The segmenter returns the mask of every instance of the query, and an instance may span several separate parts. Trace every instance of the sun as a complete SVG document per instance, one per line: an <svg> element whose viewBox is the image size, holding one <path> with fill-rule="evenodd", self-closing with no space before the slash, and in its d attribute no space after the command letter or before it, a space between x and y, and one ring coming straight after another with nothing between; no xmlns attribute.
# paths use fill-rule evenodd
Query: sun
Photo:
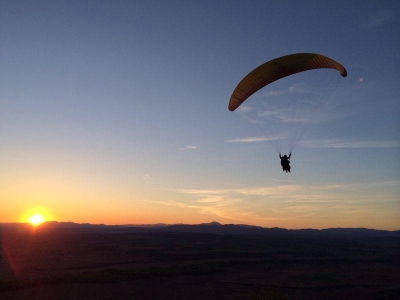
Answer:
<svg viewBox="0 0 400 300"><path fill-rule="evenodd" d="M21 215L20 222L25 223L27 223L33 226L33 227L37 227L43 223L47 222L51 220L54 220L54 216L52 215L48 209L40 206L29 208L26 212Z"/></svg>
<svg viewBox="0 0 400 300"><path fill-rule="evenodd" d="M44 222L45 221L43 216L39 214L35 214L30 217L29 218L29 223L33 225L33 226L37 226Z"/></svg>

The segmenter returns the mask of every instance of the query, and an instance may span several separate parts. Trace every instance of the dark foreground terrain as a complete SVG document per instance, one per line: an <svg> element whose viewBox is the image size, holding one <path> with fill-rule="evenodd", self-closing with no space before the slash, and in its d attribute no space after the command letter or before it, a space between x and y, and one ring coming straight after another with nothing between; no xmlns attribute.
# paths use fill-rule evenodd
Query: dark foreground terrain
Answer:
<svg viewBox="0 0 400 300"><path fill-rule="evenodd" d="M307 232L283 233L279 231L264 232L256 234L218 234L175 230L115 228L107 227L62 227L44 226L34 229L25 225L0 225L0 299L209 299L400 299L400 237L396 234L355 234L311 234Z"/></svg>

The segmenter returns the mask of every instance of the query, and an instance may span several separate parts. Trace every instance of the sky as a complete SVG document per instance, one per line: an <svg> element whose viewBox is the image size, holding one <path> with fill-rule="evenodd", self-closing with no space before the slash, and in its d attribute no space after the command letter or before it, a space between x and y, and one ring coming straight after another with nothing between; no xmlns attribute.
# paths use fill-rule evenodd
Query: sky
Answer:
<svg viewBox="0 0 400 300"><path fill-rule="evenodd" d="M201 223L217 221L223 224L248 224L266 227L304 228L360 227L390 230L400 230L400 38L400 1L207 1L20 1L0 1L0 222L26 222L32 214L39 213L47 220L100 224ZM318 116L302 124L306 129L293 151L291 159L292 173L282 173L278 154L267 138L273 137L284 141L287 131L278 127L273 134L263 120L263 134L257 131L258 125L242 114L246 109L260 112L256 107L284 101L297 101L296 86L310 93L309 88L322 88L318 81L327 74L309 71L266 87L249 98L238 111L228 111L228 103L233 90L243 77L256 67L274 58L301 52L319 53L332 58L347 68L348 76L344 79L330 69L337 81L336 89L320 99L323 104ZM307 86L301 78L311 79Z"/></svg>

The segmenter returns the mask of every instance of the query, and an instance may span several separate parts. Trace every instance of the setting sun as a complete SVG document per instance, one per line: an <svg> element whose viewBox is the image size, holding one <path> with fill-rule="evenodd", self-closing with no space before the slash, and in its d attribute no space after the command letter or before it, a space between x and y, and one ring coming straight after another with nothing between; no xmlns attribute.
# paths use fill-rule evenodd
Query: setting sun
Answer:
<svg viewBox="0 0 400 300"><path fill-rule="evenodd" d="M44 220L43 216L42 216L38 214L34 214L36 215L32 215L29 219L29 223L30 223L35 226L37 226L44 222Z"/></svg>

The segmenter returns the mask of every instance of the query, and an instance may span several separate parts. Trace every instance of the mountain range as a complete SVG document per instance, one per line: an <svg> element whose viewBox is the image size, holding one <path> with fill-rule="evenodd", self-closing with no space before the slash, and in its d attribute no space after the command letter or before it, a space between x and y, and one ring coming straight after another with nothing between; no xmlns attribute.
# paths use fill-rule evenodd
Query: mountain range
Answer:
<svg viewBox="0 0 400 300"><path fill-rule="evenodd" d="M303 229L288 229L276 227L272 228L267 228L259 226L240 224L221 224L217 222L205 223L192 225L186 224L172 224L172 225L160 223L156 224L138 224L114 225L94 224L84 223L62 222L51 221L43 223L39 226L40 230L65 229L72 229L102 232L108 232L112 231L121 232L148 232L171 233L213 234L224 235L259 235L282 236L302 236L357 237L400 237L400 230L391 231L385 230L380 230L364 228L349 228ZM21 226L31 226L30 224L22 223L0 223L0 227Z"/></svg>

